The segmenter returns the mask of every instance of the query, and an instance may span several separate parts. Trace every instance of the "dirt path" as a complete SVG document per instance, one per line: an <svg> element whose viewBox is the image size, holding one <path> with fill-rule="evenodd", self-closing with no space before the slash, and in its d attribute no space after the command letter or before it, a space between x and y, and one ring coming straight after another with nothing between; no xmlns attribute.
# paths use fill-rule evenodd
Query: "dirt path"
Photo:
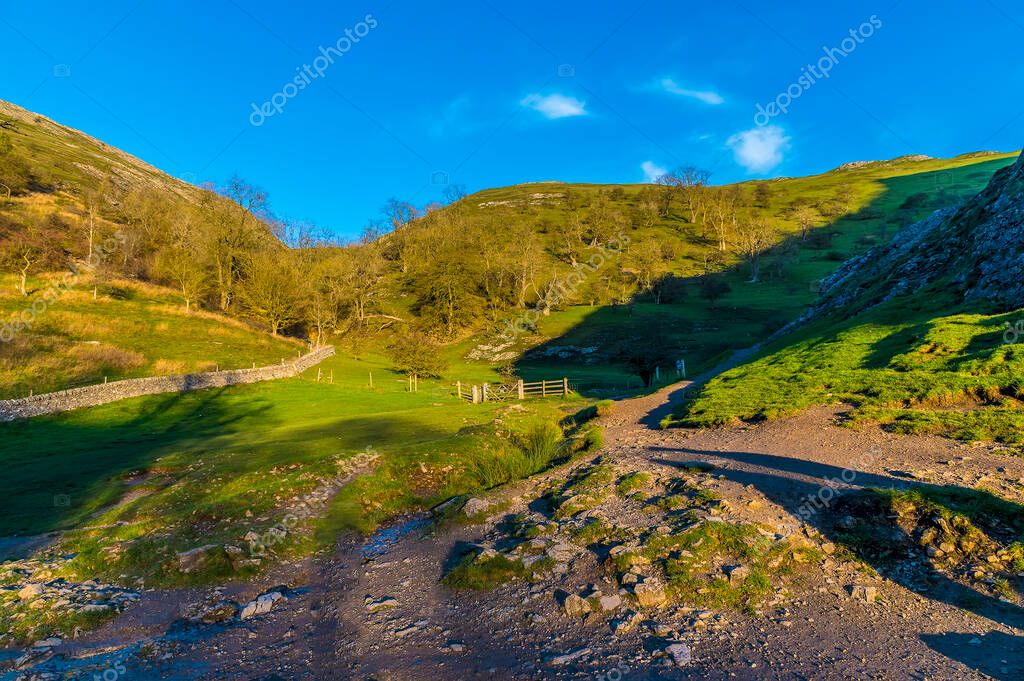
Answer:
<svg viewBox="0 0 1024 681"><path fill-rule="evenodd" d="M687 387L678 384L646 397L621 402L605 421L607 446L599 455L502 490L491 496L491 517L472 524L449 525L425 538L416 522L398 528L385 550L368 556L364 543L347 538L334 553L281 569L286 598L267 613L245 621L195 628L173 626L168 634L159 634L174 608L150 606L149 618L128 612L139 636L153 641L144 654L127 655L126 678L378 679L638 679L671 678L730 679L1024 679L1024 609L965 587L922 565L903 563L895 570L866 565L832 549L837 523L844 522L836 500L861 487L907 487L926 483L987 490L1007 500L1024 503L1024 460L988 446L970 446L932 437L890 435L877 428L850 429L837 424L838 409L814 408L796 417L756 426L697 431L652 429ZM608 572L605 554L582 548L536 582L515 581L488 591L451 591L439 582L467 547L478 545L504 550L509 516L516 514L552 524L552 510L543 506L545 489L596 462L666 480L683 475L697 462L714 467L697 482L724 501L710 520L759 524L774 531L776 539L798 538L825 551L800 582L787 583L767 605L746 613L728 609L712 612L674 606L642 612L635 627L613 631L614 620L627 617L624 607L579 618L565 615L564 596L590 589L607 596L625 592ZM639 512L619 499L581 516L642 525L650 533L668 518ZM124 641L132 629L116 625L83 641L95 647L106 638ZM252 584L221 593L244 602L262 590ZM679 665L665 652L671 644L684 644L690 658ZM878 600L872 603L850 594L854 587L878 588ZM828 496L828 504L808 507L808 502Z"/></svg>

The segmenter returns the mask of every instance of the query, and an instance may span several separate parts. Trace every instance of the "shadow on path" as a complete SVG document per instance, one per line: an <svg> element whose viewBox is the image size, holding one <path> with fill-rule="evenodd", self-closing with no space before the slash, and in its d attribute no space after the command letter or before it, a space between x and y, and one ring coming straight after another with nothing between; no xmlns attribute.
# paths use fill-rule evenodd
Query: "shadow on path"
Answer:
<svg viewBox="0 0 1024 681"><path fill-rule="evenodd" d="M938 570L918 543L897 521L895 515L875 514L868 525L869 542L855 541L843 525L845 516L870 500L874 490L919 490L931 499L948 499L977 527L988 529L1000 525L989 513L994 508L1005 518L1024 518L1024 507L983 491L954 486L938 486L801 459L755 452L733 451L711 451L689 448L655 447L664 457L653 461L673 468L697 461L715 464L717 474L736 483L754 487L776 504L815 529L830 542L846 548L890 580L928 599L944 603L1011 627L1024 628L1024 609L952 579ZM991 674L990 665L1000 666L999 659L1008 659L1010 666L1024 664L1024 639L994 632L983 643L988 655L975 655L959 634L924 635L921 639L935 650Z"/></svg>

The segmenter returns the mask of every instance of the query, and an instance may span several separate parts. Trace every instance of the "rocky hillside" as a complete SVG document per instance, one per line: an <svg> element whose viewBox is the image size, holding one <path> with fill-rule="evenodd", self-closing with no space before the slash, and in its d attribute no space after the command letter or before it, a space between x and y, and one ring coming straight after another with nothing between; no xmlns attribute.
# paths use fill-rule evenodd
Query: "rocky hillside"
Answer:
<svg viewBox="0 0 1024 681"><path fill-rule="evenodd" d="M936 287L962 301L984 301L995 306L996 312L1018 308L1024 298L1024 155L1016 163L996 173L985 190L960 206L937 211L927 218L902 231L889 243L851 260L825 281L823 302L815 309L818 313L844 308L851 314L897 297L924 293Z"/></svg>

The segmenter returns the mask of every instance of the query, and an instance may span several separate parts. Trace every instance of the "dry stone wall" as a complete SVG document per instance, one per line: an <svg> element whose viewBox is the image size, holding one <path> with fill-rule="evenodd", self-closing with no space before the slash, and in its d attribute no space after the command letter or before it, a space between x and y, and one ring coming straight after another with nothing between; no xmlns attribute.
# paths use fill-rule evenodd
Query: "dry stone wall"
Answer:
<svg viewBox="0 0 1024 681"><path fill-rule="evenodd" d="M0 400L0 422L27 418L105 404L124 399L148 395L191 391L293 377L336 353L332 346L326 346L292 361L281 364L249 369L231 370L180 375L129 379L9 400Z"/></svg>

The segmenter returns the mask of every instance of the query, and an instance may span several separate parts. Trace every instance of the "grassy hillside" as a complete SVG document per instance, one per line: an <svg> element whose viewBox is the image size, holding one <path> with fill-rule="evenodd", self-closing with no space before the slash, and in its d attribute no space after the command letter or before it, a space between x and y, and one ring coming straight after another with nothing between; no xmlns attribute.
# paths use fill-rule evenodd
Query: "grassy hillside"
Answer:
<svg viewBox="0 0 1024 681"><path fill-rule="evenodd" d="M767 215L774 230L773 245L764 253L760 281L751 283L749 267L731 247L722 252L709 236L710 230L689 221L681 204L649 227L629 226L625 231L631 242L621 255L612 258L547 315L520 313L498 321L470 356L491 359L514 356L517 369L526 376L564 372L588 382L595 391L640 386L634 365L637 348L646 349L660 366L672 367L676 359L685 359L692 373L707 369L734 350L758 344L817 301L819 282L846 260L892 238L900 228L979 192L997 170L1013 162L1015 154L970 155L944 160L896 160L840 169L819 176L740 185L750 204L740 209L741 215ZM539 225L552 276L566 278L572 269L557 258L557 234L542 226L564 222L573 210L563 198L530 199L570 193L575 204L616 194L616 207L627 213L635 208L649 187L577 186L542 184L482 192L465 200L481 215L493 210L512 211L506 219ZM656 266L667 290L656 303L651 292L638 290L632 274L649 243L656 243L664 258ZM843 193L849 202L838 216L822 219L803 237L794 212L799 207L827 203ZM703 293L708 280L724 283L722 296L711 300ZM509 344L508 320L520 329Z"/></svg>
<svg viewBox="0 0 1024 681"><path fill-rule="evenodd" d="M91 286L77 285L63 291L43 312L31 315L32 324L14 333L9 341L0 343L0 399L131 377L165 375L272 364L303 350L304 345L294 340L271 337L230 318L210 313L184 313L173 291L137 282L109 281L94 294ZM0 295L0 320L19 319L32 302L12 290ZM45 279L33 279L32 286L43 290L49 283ZM10 277L0 280L0 290L7 288Z"/></svg>
<svg viewBox="0 0 1024 681"><path fill-rule="evenodd" d="M1005 281L1020 286L1009 270L1020 248L1021 212L1024 205L1024 161L999 174L986 189L954 213L922 225L858 263L853 263L832 283L817 317L808 325L770 345L758 359L715 378L667 424L694 426L720 425L739 420L753 421L791 414L810 405L843 402L853 405L850 419L877 421L894 431L936 433L960 439L1022 443L1024 392L1024 309ZM1009 242L1007 247L994 247L997 238Z"/></svg>

